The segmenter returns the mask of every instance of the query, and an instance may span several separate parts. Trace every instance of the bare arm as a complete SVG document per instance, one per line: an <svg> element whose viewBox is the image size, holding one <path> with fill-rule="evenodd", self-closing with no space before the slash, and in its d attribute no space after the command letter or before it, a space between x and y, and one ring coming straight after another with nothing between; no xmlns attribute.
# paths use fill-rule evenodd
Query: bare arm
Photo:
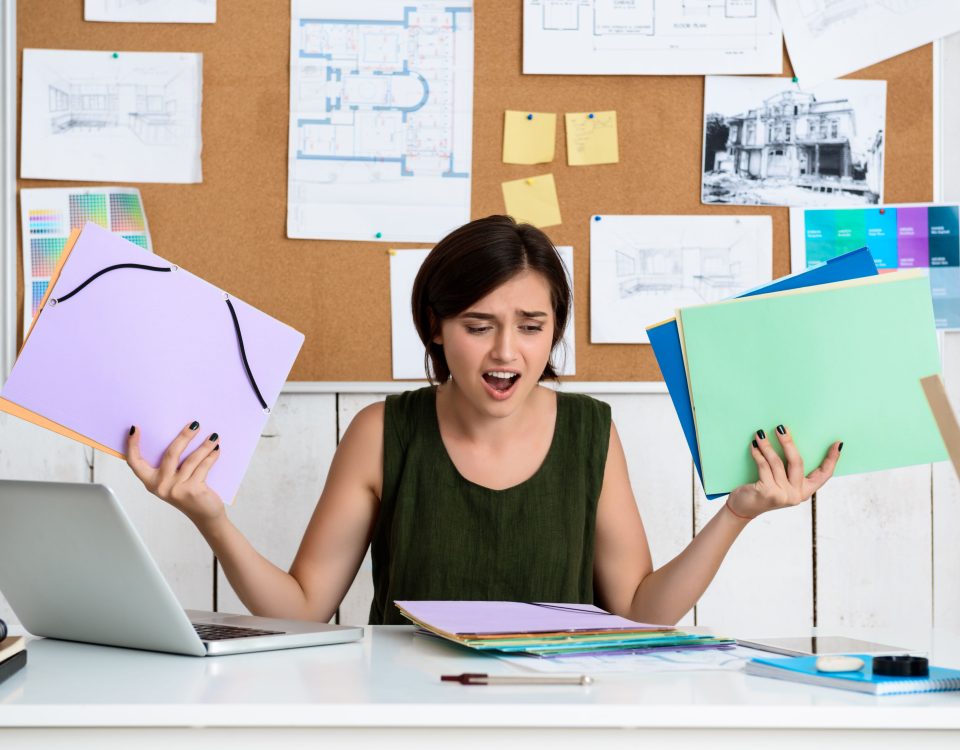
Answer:
<svg viewBox="0 0 960 750"><path fill-rule="evenodd" d="M180 457L197 433L187 426L171 444L157 468L152 468L139 454L139 431L129 438L128 463L149 490L186 514L196 525L213 550L230 583L245 606L256 615L287 618L329 620L351 584L368 545L377 514L382 481L383 403L363 409L354 419L338 446L322 493L289 574L260 555L227 516L221 499L204 482L219 453L217 441L207 440L181 461Z"/></svg>
<svg viewBox="0 0 960 750"><path fill-rule="evenodd" d="M799 453L786 430L778 436L788 461L786 469L766 437L757 439L750 449L758 467L759 481L738 488L731 493L725 508L721 509L681 553L654 572L647 541L629 482L624 452L615 428L611 426L610 444L597 515L595 554L595 580L599 600L608 610L641 622L675 624L698 600L714 577L727 552L748 521L765 511L795 505L806 500L831 476L839 454L839 443L832 446L820 467L805 477Z"/></svg>

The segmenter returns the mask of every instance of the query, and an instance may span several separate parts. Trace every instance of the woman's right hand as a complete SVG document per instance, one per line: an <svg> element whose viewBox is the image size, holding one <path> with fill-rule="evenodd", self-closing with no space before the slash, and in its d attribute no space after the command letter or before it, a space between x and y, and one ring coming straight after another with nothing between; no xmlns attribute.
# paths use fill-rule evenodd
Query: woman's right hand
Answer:
<svg viewBox="0 0 960 750"><path fill-rule="evenodd" d="M199 527L215 522L226 515L223 501L205 482L208 473L220 455L219 437L215 432L181 461L184 452L197 435L199 424L195 422L185 426L181 432L171 443L161 458L159 467L153 467L142 457L139 449L140 431L135 426L131 428L127 445L127 463L149 491L185 514Z"/></svg>

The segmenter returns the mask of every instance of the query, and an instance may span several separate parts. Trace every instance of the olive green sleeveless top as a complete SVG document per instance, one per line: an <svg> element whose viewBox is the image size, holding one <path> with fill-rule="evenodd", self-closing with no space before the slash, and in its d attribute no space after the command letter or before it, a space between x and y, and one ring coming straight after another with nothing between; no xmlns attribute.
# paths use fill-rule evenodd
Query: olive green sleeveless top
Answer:
<svg viewBox="0 0 960 750"><path fill-rule="evenodd" d="M374 591L370 614L370 624L407 624L392 602L396 600L494 600L593 603L593 560L596 508L602 484L610 436L610 406L585 395L558 393L555 431L546 458L535 474L521 484L502 490L489 489L465 479L456 468L442 443L436 409L436 389L428 387L387 397L385 408L382 501L371 544Z"/></svg>

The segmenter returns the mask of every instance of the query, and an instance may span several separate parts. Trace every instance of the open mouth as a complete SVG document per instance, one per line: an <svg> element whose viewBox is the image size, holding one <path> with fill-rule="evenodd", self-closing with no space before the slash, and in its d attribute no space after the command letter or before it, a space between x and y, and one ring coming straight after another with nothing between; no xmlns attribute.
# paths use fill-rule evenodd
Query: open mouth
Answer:
<svg viewBox="0 0 960 750"><path fill-rule="evenodd" d="M498 393L504 394L511 390L520 377L518 373L503 371L488 371L483 374L483 379L490 387Z"/></svg>

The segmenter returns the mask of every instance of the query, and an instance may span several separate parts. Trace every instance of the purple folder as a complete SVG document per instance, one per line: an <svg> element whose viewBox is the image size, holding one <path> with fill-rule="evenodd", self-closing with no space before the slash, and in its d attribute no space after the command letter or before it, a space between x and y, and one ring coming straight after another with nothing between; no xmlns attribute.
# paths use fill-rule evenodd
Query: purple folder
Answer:
<svg viewBox="0 0 960 750"><path fill-rule="evenodd" d="M487 634L540 633L565 631L624 630L632 631L641 630L660 631L665 627L636 622L620 617L588 604L536 603L501 601L455 601L422 600L418 601L396 601L395 604L411 617L435 630L458 635Z"/></svg>
<svg viewBox="0 0 960 750"><path fill-rule="evenodd" d="M304 340L304 335L177 266L94 224L88 222L68 256L3 389L2 397L98 444L124 455L129 428L135 424L141 431L141 453L155 467L168 444L192 419L201 422L188 453L214 432L219 433L222 453L207 477L207 483L227 504L232 502L269 415Z"/></svg>

